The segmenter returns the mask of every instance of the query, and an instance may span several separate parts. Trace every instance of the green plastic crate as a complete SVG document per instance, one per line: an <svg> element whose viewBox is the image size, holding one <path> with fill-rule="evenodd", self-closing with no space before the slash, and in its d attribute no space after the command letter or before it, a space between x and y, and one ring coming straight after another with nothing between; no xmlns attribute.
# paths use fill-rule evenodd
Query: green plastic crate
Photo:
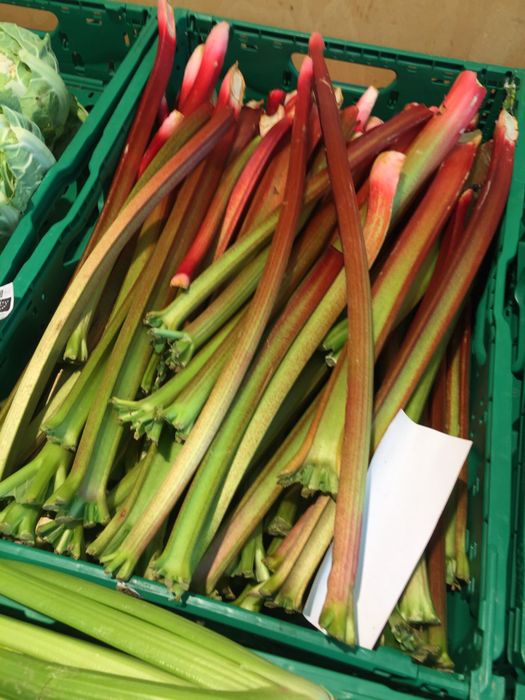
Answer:
<svg viewBox="0 0 525 700"><path fill-rule="evenodd" d="M511 569L509 605L508 661L514 666L519 680L525 682L525 551L525 514L523 510L525 495L525 384L524 380L525 362L525 210L519 231L516 258L508 279L506 306L506 317L511 331L513 344L512 385L513 412L512 417L513 443L513 528L512 549L513 557ZM517 176L525 190L525 174L522 170ZM525 696L525 686L521 686L520 692ZM525 155L525 150L522 143L522 155Z"/></svg>
<svg viewBox="0 0 525 700"><path fill-rule="evenodd" d="M56 16L58 26L50 33L52 46L57 58L62 76L69 89L89 112L89 116L44 179L32 199L27 211L0 254L0 285L15 281L16 275L35 249L39 241L52 224L60 220L74 203L83 184L85 167L106 123L142 60L145 52L154 40L156 25L152 9L130 5L106 3L81 4L70 0L24 0L15 3L11 0L6 1L21 8L46 10ZM20 296L15 284L16 298Z"/></svg>
<svg viewBox="0 0 525 700"><path fill-rule="evenodd" d="M516 255L524 196L521 174L525 163L524 143L520 143L510 199L498 239L492 248L476 313L472 357L472 436L474 444L469 461L469 553L473 581L460 594L449 595L449 649L457 665L457 672L446 673L420 666L399 652L385 647L372 651L340 645L310 627L299 617L283 619L272 614L256 614L196 595L188 595L180 604L171 600L163 586L135 577L129 584L140 596L169 607L174 607L200 619L259 650L353 676L374 683L382 680L385 698L392 691L430 697L477 698L503 698L506 692L505 679L493 673L495 664L505 658L511 529L511 496L512 336L504 310L507 278ZM327 40L327 57L395 70L397 76L393 83L381 91L376 112L385 119L411 100L438 104L460 69L475 69L489 92L482 111L480 126L488 137L504 98L504 82L511 76L517 81L519 97L524 73L497 66L439 58L342 41ZM293 53L307 53L307 35L233 21L227 66L235 58L246 78L249 98L261 98L273 87L292 88L297 74L290 59ZM97 566L2 542L0 550L5 556L21 557L113 586L117 585ZM203 39L217 18L188 12L177 13L177 57L173 87L174 91L186 56ZM347 103L354 100L363 91L361 86L341 85ZM520 128L525 129L525 99L517 104Z"/></svg>

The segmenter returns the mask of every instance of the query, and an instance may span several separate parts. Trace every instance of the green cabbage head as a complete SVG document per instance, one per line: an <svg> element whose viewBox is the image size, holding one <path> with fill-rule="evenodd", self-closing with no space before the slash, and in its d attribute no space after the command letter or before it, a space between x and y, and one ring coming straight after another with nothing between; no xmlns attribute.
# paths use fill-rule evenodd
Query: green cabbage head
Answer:
<svg viewBox="0 0 525 700"><path fill-rule="evenodd" d="M5 22L0 24L0 105L5 105L29 118L38 126L47 144L51 148L63 132L71 107L71 99L66 86L58 72L58 63L50 45L50 37L46 34L42 39L36 34L15 24Z"/></svg>
<svg viewBox="0 0 525 700"><path fill-rule="evenodd" d="M40 183L47 171L55 162L55 158L44 142L39 128L30 119L6 106L0 106L0 242L8 237L14 229L21 215L25 210L33 193Z"/></svg>

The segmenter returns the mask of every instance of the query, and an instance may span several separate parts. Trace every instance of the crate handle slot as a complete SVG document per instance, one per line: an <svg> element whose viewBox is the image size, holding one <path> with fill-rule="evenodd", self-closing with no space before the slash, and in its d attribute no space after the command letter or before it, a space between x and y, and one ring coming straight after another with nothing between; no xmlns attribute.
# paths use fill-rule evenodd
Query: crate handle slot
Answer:
<svg viewBox="0 0 525 700"><path fill-rule="evenodd" d="M20 4L15 5L4 3L0 3L0 21L15 23L28 29L45 32L51 32L56 29L59 23L58 17L52 12L31 7L24 6Z"/></svg>
<svg viewBox="0 0 525 700"><path fill-rule="evenodd" d="M391 69L383 68L350 61L346 61L337 59L325 58L331 78L335 84L367 87L372 85L378 88L385 88L389 86L396 80L397 76L396 72ZM292 63L298 72L306 54L296 52L291 55Z"/></svg>

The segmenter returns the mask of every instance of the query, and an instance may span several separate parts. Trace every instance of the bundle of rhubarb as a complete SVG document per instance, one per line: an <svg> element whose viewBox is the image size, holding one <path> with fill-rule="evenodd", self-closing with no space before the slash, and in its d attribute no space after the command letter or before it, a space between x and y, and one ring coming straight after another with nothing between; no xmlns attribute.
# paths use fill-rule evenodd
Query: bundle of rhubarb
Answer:
<svg viewBox="0 0 525 700"><path fill-rule="evenodd" d="M350 644L356 643L354 591L359 554L366 473L373 452L399 409L450 434L468 436L468 370L471 296L477 291L474 282L501 221L510 184L517 131L515 118L503 109L488 143L475 127L486 92L472 71L460 72L440 107L410 103L384 123L372 113L378 92L371 87L354 105L344 106L328 75L321 36L313 33L294 93L272 90L264 103L244 102L244 81L238 65L224 66L229 25L218 23L187 61L174 112L167 113L165 97L175 42L171 9L160 1L158 55L101 214L79 268L26 369L0 413L1 532L9 537L76 557L92 558L122 580L137 574L162 581L177 597L188 589L222 597L250 610L271 606L298 612L327 548L333 540L333 560L321 625L329 634ZM466 554L466 473L462 473L442 522L390 620L383 639L428 662L450 667L446 646L445 578L456 588L469 578Z"/></svg>
<svg viewBox="0 0 525 700"><path fill-rule="evenodd" d="M330 700L330 692L259 657L254 653L218 634L182 617L135 598L68 575L25 563L1 559L0 564L0 590L5 599L51 618L68 627L64 633L0 614L0 658L1 662L0 689L3 698L37 698L91 700L108 698L159 700L164 697L185 700L214 698L271 700L281 694L296 700ZM78 638L78 632L90 639Z"/></svg>

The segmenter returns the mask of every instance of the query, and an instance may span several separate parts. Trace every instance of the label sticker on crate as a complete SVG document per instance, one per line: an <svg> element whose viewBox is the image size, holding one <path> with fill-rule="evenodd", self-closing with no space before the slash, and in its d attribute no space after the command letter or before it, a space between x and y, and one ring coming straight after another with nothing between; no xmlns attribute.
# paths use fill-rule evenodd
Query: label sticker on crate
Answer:
<svg viewBox="0 0 525 700"><path fill-rule="evenodd" d="M13 310L14 306L14 288L13 283L9 283L0 287L0 321L10 315Z"/></svg>

